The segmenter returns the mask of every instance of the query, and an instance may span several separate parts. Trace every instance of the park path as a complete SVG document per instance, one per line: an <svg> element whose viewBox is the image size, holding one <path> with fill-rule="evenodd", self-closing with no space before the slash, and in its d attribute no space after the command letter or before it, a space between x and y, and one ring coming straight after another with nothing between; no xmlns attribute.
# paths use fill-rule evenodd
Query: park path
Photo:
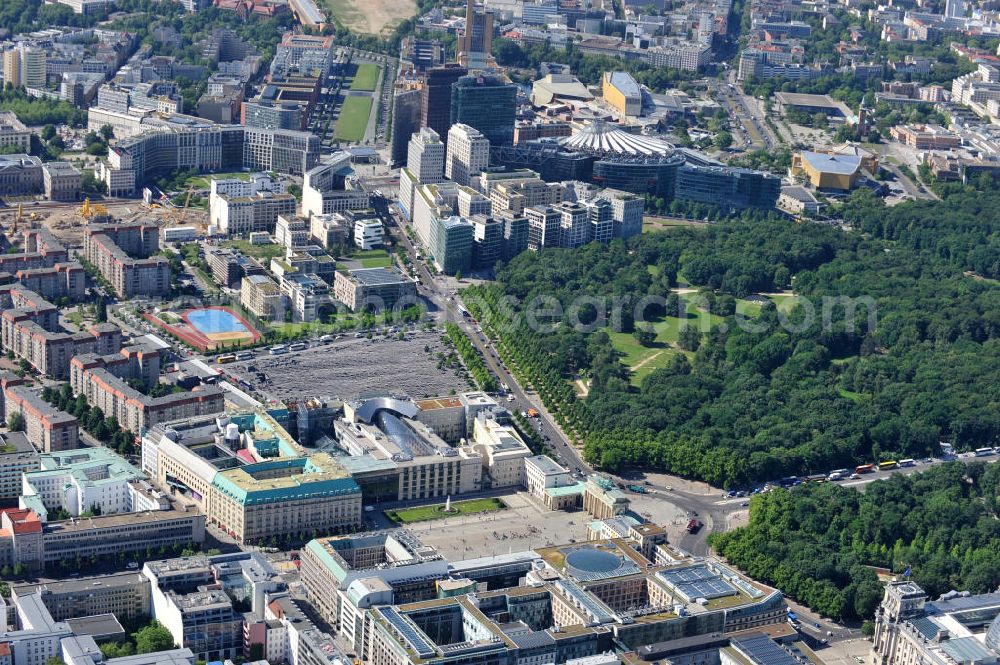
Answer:
<svg viewBox="0 0 1000 665"><path fill-rule="evenodd" d="M660 350L644 359L632 367L631 369L634 373L636 371L648 363L654 360L662 354L665 350Z"/></svg>

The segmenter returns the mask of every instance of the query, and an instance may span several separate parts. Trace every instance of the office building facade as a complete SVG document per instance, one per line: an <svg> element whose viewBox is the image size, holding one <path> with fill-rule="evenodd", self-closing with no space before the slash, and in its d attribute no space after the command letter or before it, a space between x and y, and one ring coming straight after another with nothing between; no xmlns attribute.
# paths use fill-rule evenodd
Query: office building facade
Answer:
<svg viewBox="0 0 1000 665"><path fill-rule="evenodd" d="M435 67L427 70L421 94L421 114L420 121L421 127L430 128L446 141L448 131L453 123L452 116L452 85L469 72L466 68L456 64L450 64L440 67Z"/></svg>
<svg viewBox="0 0 1000 665"><path fill-rule="evenodd" d="M490 146L489 140L480 132L474 128L464 124L459 123L453 125L449 131L445 169L445 177L460 185L469 186L483 170L489 166Z"/></svg>
<svg viewBox="0 0 1000 665"><path fill-rule="evenodd" d="M491 145L512 145L517 101L517 86L508 80L496 75L470 75L462 77L452 84L451 97L451 124L462 123L470 126L481 132Z"/></svg>

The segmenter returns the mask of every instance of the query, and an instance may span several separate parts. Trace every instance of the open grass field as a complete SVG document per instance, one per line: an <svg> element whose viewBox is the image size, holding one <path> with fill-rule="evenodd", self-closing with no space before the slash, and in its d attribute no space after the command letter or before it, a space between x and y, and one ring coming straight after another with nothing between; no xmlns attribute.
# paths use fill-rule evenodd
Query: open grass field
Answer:
<svg viewBox="0 0 1000 665"><path fill-rule="evenodd" d="M334 138L338 140L353 142L361 141L364 137L372 107L373 101L371 97L349 96L344 99L334 130Z"/></svg>
<svg viewBox="0 0 1000 665"><path fill-rule="evenodd" d="M440 504L403 509L386 511L386 516L392 521L403 524L440 519L462 515L467 515L494 512L506 509L506 505L500 498L486 498L463 501L451 501L452 512L448 513L444 512L445 504Z"/></svg>
<svg viewBox="0 0 1000 665"><path fill-rule="evenodd" d="M362 91L374 91L377 83L380 71L380 66L370 63L362 63L356 66L358 67L350 86L350 90Z"/></svg>
<svg viewBox="0 0 1000 665"><path fill-rule="evenodd" d="M686 308L688 317L686 322L677 317L667 316L659 320L651 322L656 333L654 346L644 347L629 333L608 331L615 349L624 355L620 361L632 370L631 384L638 386L646 376L653 371L666 365L675 354L682 353L690 353L677 347L680 331L683 324L694 326L699 330L706 332L723 321L722 317L704 311L696 307L694 303L699 295L691 293L680 296L689 303ZM796 303L799 297L789 293L768 296L781 311L789 312ZM738 300L737 311L750 318L759 315L762 303L748 300Z"/></svg>
<svg viewBox="0 0 1000 665"><path fill-rule="evenodd" d="M321 2L336 21L353 32L376 35L388 33L402 21L417 14L416 0L323 0Z"/></svg>

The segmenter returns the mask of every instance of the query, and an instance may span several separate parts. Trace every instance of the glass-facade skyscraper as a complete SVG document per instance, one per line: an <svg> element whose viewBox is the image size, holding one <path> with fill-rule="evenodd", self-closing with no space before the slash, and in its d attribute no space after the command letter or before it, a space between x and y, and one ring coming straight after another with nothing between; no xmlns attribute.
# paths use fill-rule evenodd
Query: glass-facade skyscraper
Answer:
<svg viewBox="0 0 1000 665"><path fill-rule="evenodd" d="M517 86L505 79L494 75L469 75L459 78L451 87L451 124L464 123L478 130L489 140L491 146L508 145L513 144L513 138L516 109Z"/></svg>

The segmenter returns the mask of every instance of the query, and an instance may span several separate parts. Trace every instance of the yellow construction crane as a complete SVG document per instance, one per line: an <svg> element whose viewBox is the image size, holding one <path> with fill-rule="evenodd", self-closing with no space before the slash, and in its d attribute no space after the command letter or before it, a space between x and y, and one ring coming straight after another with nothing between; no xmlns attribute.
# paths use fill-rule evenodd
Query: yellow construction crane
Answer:
<svg viewBox="0 0 1000 665"><path fill-rule="evenodd" d="M89 197L87 197L79 210L79 215L89 222L89 221L96 217L103 217L109 215L107 208L101 204L91 204Z"/></svg>
<svg viewBox="0 0 1000 665"><path fill-rule="evenodd" d="M181 211L178 223L181 226L186 218L187 213L194 190L194 184L190 185L186 196L184 205Z"/></svg>

